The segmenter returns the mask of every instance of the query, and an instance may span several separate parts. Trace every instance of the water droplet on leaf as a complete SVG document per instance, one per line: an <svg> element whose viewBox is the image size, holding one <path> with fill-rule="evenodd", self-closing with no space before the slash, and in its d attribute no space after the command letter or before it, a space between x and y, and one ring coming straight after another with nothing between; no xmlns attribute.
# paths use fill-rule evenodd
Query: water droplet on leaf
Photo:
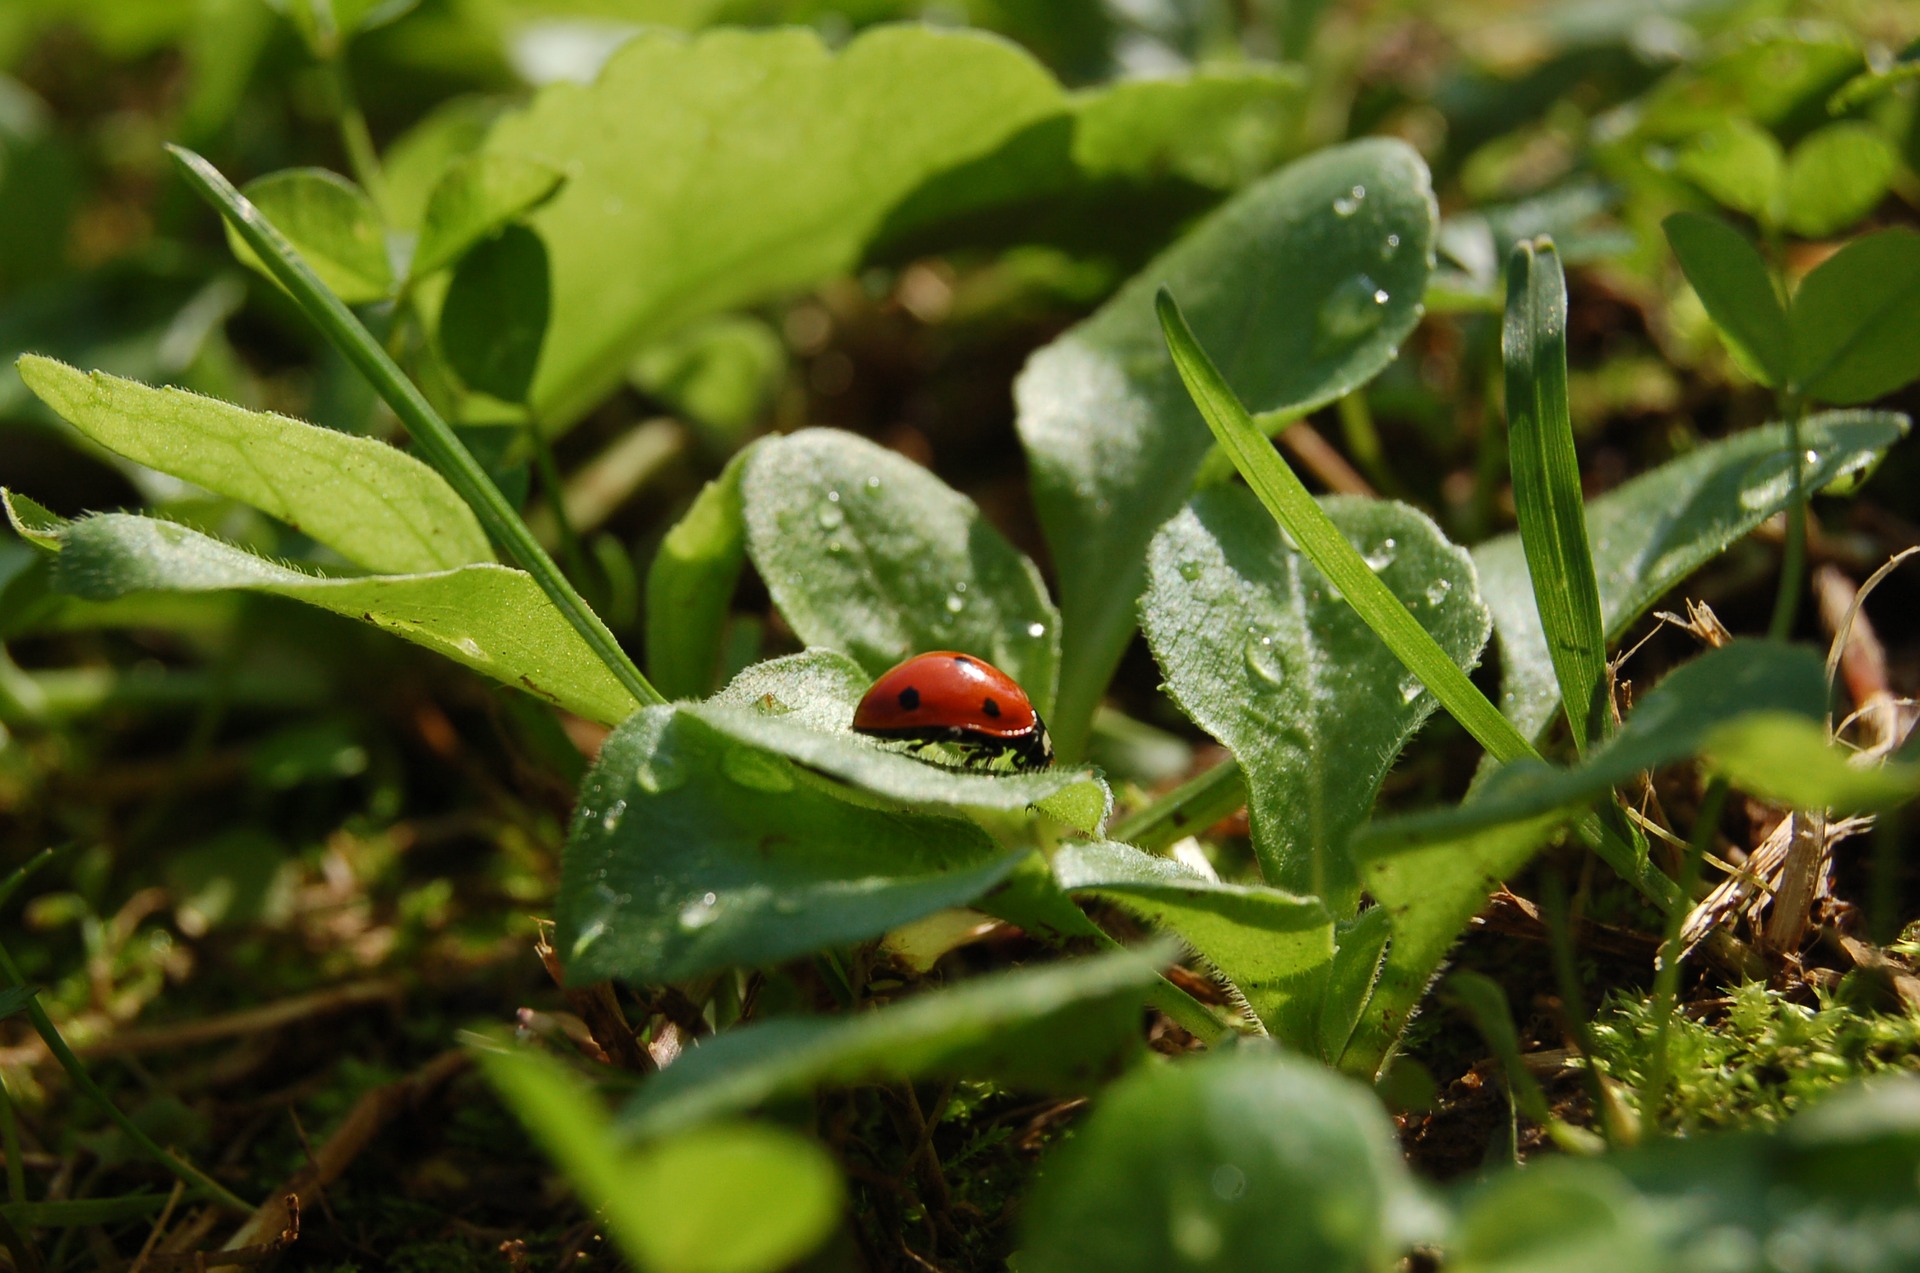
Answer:
<svg viewBox="0 0 1920 1273"><path fill-rule="evenodd" d="M1271 635L1255 635L1248 638L1244 647L1244 657L1249 672L1257 679L1271 685L1280 685L1285 680L1285 665Z"/></svg>
<svg viewBox="0 0 1920 1273"><path fill-rule="evenodd" d="M1324 353L1341 345L1353 343L1378 327L1384 316L1384 307L1389 297L1369 276L1362 274L1346 280L1332 291L1320 308L1317 321L1318 331L1315 353Z"/></svg>

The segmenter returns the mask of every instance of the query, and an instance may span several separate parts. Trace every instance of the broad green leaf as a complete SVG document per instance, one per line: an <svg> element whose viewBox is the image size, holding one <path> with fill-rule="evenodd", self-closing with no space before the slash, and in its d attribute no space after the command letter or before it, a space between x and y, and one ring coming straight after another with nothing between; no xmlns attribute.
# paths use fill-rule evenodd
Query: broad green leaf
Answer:
<svg viewBox="0 0 1920 1273"><path fill-rule="evenodd" d="M768 439L753 449L741 480L749 553L781 613L804 643L843 650L875 677L913 653L950 648L982 657L1018 681L1044 716L1051 706L1059 661L1059 620L1036 569L986 521L974 503L904 457L847 432L819 429Z"/></svg>
<svg viewBox="0 0 1920 1273"><path fill-rule="evenodd" d="M1788 713L1801 720L1819 719L1826 707L1826 677L1819 658L1810 649L1743 640L1685 663L1640 699L1615 736L1570 771L1525 761L1496 771L1459 807L1376 821L1355 835L1351 849L1368 892L1388 911L1393 934L1378 984L1344 1063L1364 1072L1379 1064L1430 983L1448 949L1497 886L1524 866L1536 850L1596 799L1641 771L1657 769L1706 749L1719 727L1754 713Z"/></svg>
<svg viewBox="0 0 1920 1273"><path fill-rule="evenodd" d="M356 304L385 299L395 283L380 215L367 195L345 178L318 168L302 168L278 172L248 183L242 192L290 242L317 275L346 304ZM228 241L237 259L266 275L267 271L255 253L229 228Z"/></svg>
<svg viewBox="0 0 1920 1273"><path fill-rule="evenodd" d="M909 755L895 745L851 732L853 714L871 679L854 661L832 650L815 649L799 655L763 662L744 671L714 700L685 708L734 741L773 752L871 793L902 804L957 809L992 809L1017 813L1033 805L1086 834L1098 833L1111 809L1112 797L1103 781L1090 771L1060 766L1029 773L971 772L946 767Z"/></svg>
<svg viewBox="0 0 1920 1273"><path fill-rule="evenodd" d="M649 569L646 586L646 664L650 681L669 699L704 697L714 686L729 606L745 560L746 539L739 484L747 453L736 455L717 478L707 483L684 514L665 534Z"/></svg>
<svg viewBox="0 0 1920 1273"><path fill-rule="evenodd" d="M1785 158L1780 146L1770 132L1741 117L1725 121L1699 135L1676 156L1675 169L1721 204L1770 224L1777 219L1775 210L1784 178Z"/></svg>
<svg viewBox="0 0 1920 1273"><path fill-rule="evenodd" d="M1237 486L1205 489L1155 537L1151 549L1142 625L1173 697L1190 717L1234 752L1247 776L1254 843L1269 884L1324 899L1332 913L1345 917L1355 907L1359 884L1343 849L1349 835L1367 816L1381 782L1405 743L1433 710L1436 702L1306 557L1291 545L1251 493ZM1340 532L1460 665L1473 666L1491 628L1488 613L1478 599L1472 563L1426 516L1402 504L1331 496L1321 503Z"/></svg>
<svg viewBox="0 0 1920 1273"><path fill-rule="evenodd" d="M1018 1266L1024 1273L1149 1273L1294 1269L1328 1273L1382 1273L1397 1266L1425 1211L1398 1151L1392 1123L1369 1090L1314 1063L1255 1046L1174 1065L1144 1067L1108 1090L1093 1112L1045 1164L1021 1215Z"/></svg>
<svg viewBox="0 0 1920 1273"><path fill-rule="evenodd" d="M1796 386L1812 399L1841 404L1861 403L1896 390L1920 375L1920 233L1901 226L1858 238L1822 263L1801 282L1791 305Z"/></svg>
<svg viewBox="0 0 1920 1273"><path fill-rule="evenodd" d="M1095 708L1133 629L1148 543L1159 524L1178 510L1209 446L1209 437L1168 356L1152 300L1163 282L1179 291L1203 343L1213 351L1235 389L1258 409L1298 413L1337 398L1380 372L1418 320L1431 262L1436 216L1427 170L1415 152L1398 141L1370 140L1318 152L1245 189L1149 266L1094 316L1033 356L1016 385L1019 431L1028 455L1036 502L1059 577L1063 622L1063 676L1054 733L1063 755L1079 755Z"/></svg>
<svg viewBox="0 0 1920 1273"><path fill-rule="evenodd" d="M552 1058L529 1050L497 1048L477 1052L482 1071L537 1144L564 1171L586 1203L605 1218L614 1239L639 1273L771 1273L791 1267L819 1245L838 1225L843 1199L838 1170L827 1151L799 1135L770 1124L725 1123L636 1149L615 1138L608 1114L588 1085Z"/></svg>
<svg viewBox="0 0 1920 1273"><path fill-rule="evenodd" d="M91 439L128 458L260 509L369 570L401 573L440 570L493 560L493 554L475 516L440 476L419 459L381 442L314 426L279 415L250 411L179 389L157 389L101 373L84 373L53 360L27 355L16 366L34 393Z"/></svg>
<svg viewBox="0 0 1920 1273"><path fill-rule="evenodd" d="M1920 764L1895 761L1863 765L1849 763L1853 754L1833 743L1821 723L1792 714L1768 713L1731 722L1715 730L1705 741L1706 761L1743 791L1798 809L1851 813L1889 810L1920 795Z"/></svg>
<svg viewBox="0 0 1920 1273"><path fill-rule="evenodd" d="M1807 237L1823 237L1848 229L1872 211L1885 195L1900 162L1892 147L1874 126L1859 122L1841 122L1816 131L1796 145L1786 168L1783 187L1784 223L1792 232Z"/></svg>
<svg viewBox="0 0 1920 1273"><path fill-rule="evenodd" d="M525 401L547 329L549 292L548 251L538 234L522 225L512 225L465 253L455 270L440 310L438 333L440 349L450 367L468 387L507 402Z"/></svg>
<svg viewBox="0 0 1920 1273"><path fill-rule="evenodd" d="M1587 503L1586 517L1608 641L1616 640L1661 596L1790 501L1791 477L1784 425L1769 425L1704 446ZM1473 550L1482 596L1492 611L1502 651L1502 710L1524 736L1537 739L1558 707L1559 693L1517 535L1508 533ZM1813 457L1806 465L1806 487L1813 490L1872 463L1877 454L1906 435L1907 418L1892 413L1832 412L1810 417L1801 424L1801 440Z"/></svg>
<svg viewBox="0 0 1920 1273"><path fill-rule="evenodd" d="M889 812L849 803L819 788L785 757L734 741L683 709L658 706L632 716L609 738L583 787L563 859L558 945L572 981L617 977L638 982L675 981L731 965L766 965L834 946L864 941L937 910L970 903L1007 876L1025 854L1005 851L972 823Z"/></svg>
<svg viewBox="0 0 1920 1273"><path fill-rule="evenodd" d="M1662 224L1684 273L1743 371L1765 386L1785 386L1792 377L1791 332L1787 314L1763 257L1746 237L1719 218L1693 212L1673 213Z"/></svg>
<svg viewBox="0 0 1920 1273"><path fill-rule="evenodd" d="M442 101L387 146L382 153L382 205L390 225L416 233L423 225L431 198L451 168L468 157L484 143L490 127L503 108L503 102L495 97L461 96ZM416 242L415 259L419 256Z"/></svg>
<svg viewBox="0 0 1920 1273"><path fill-rule="evenodd" d="M691 39L650 31L625 44L590 86L563 84L544 89L524 111L499 120L484 151L564 167L568 184L532 217L553 254L553 324L533 397L542 420L569 423L618 384L636 350L698 317L812 285L852 267L887 214L924 181L991 152L1023 129L1064 111L1064 94L1039 64L1006 42L965 33L899 26L863 33L836 54L809 30L717 31Z"/></svg>
<svg viewBox="0 0 1920 1273"><path fill-rule="evenodd" d="M1472 1273L1610 1273L1631 1269L1639 1273L1660 1273L1670 1267L1657 1239L1658 1223L1645 1201L1609 1164L1599 1161L1558 1158L1501 1174L1470 1194L1445 1245L1448 1269Z"/></svg>
<svg viewBox="0 0 1920 1273"><path fill-rule="evenodd" d="M1118 953L979 977L951 989L931 990L886 1007L846 1016L782 1018L742 1025L706 1041L642 1086L619 1115L620 1130L631 1138L651 1138L821 1088L928 1078L987 1078L1010 1088L1046 1091L1086 1091L1114 1074L1138 1051L1142 994L1155 980L1155 962L1135 952Z"/></svg>
<svg viewBox="0 0 1920 1273"><path fill-rule="evenodd" d="M453 264L470 249L550 198L564 181L563 173L549 165L516 156L483 154L461 158L444 172L429 198L409 274L416 280Z"/></svg>
<svg viewBox="0 0 1920 1273"><path fill-rule="evenodd" d="M350 577L317 577L290 569L176 524L133 515L101 514L64 525L51 579L55 588L97 602L146 591L197 592L240 590L284 596L372 624L589 719L613 725L638 705L523 572L494 564L478 564L435 573Z"/></svg>
<svg viewBox="0 0 1920 1273"><path fill-rule="evenodd" d="M1162 289L1155 302L1164 337L1185 385L1226 455L1274 520L1405 667L1490 754L1502 761L1535 754L1381 577L1378 570L1345 536L1258 427L1193 332L1170 293Z"/></svg>
<svg viewBox="0 0 1920 1273"><path fill-rule="evenodd" d="M1115 842L1068 844L1055 852L1052 863L1056 878L1068 893L1106 900L1177 936L1236 990L1269 1034L1303 1052L1313 1050L1322 995L1334 950L1334 921L1322 901L1260 887L1222 883L1206 878L1172 861Z"/></svg>
<svg viewBox="0 0 1920 1273"><path fill-rule="evenodd" d="M1518 526L1539 613L1577 748L1583 752L1603 731L1609 707L1601 700L1606 684L1606 646L1594 569L1583 513L1583 494L1567 389L1565 278L1550 240L1517 246L1509 261L1502 348L1505 371L1510 460Z"/></svg>

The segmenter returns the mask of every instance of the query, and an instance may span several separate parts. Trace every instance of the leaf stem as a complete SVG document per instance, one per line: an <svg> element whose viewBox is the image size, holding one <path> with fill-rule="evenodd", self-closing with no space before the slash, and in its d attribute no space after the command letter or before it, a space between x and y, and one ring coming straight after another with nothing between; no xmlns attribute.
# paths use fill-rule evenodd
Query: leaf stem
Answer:
<svg viewBox="0 0 1920 1273"><path fill-rule="evenodd" d="M99 1104L111 1120L141 1149L181 1180L223 1206L242 1214L250 1214L256 1209L191 1164L158 1145L143 1129L117 1107L92 1078L79 1059L68 1046L35 994L30 994L25 1010L34 1027L76 1087ZM26 982L4 946L0 943L0 969L13 985L25 987Z"/></svg>
<svg viewBox="0 0 1920 1273"><path fill-rule="evenodd" d="M1122 820L1107 832L1109 839L1155 853L1177 840L1199 831L1232 813L1247 801L1247 787L1238 759L1230 758L1193 777Z"/></svg>
<svg viewBox="0 0 1920 1273"><path fill-rule="evenodd" d="M1790 501L1786 511L1786 534L1778 588L1768 630L1769 639L1784 641L1790 637L1797 616L1805 573L1807 526L1807 493L1805 489L1805 454L1801 431L1804 397L1794 393L1786 404L1787 441L1791 476Z"/></svg>
<svg viewBox="0 0 1920 1273"><path fill-rule="evenodd" d="M331 55L321 58L334 99L334 109L344 149L355 178L385 216L387 207L384 173L365 117L358 103L346 62L346 41L338 41Z"/></svg>
<svg viewBox="0 0 1920 1273"><path fill-rule="evenodd" d="M184 147L169 145L169 150L189 184L221 213L330 341L369 380L405 426L423 453L467 502L490 534L534 580L628 692L643 706L666 702L645 678L604 623L569 582L464 444L346 306L322 283L273 225L205 159Z"/></svg>
<svg viewBox="0 0 1920 1273"><path fill-rule="evenodd" d="M1639 1097L1641 1123L1650 1135L1658 1134L1660 1113L1670 1072L1669 1040L1677 1003L1681 956L1681 933L1701 872L1724 807L1729 785L1724 777L1714 777L1708 785L1693 826L1683 861L1678 885L1681 903L1669 909L1655 978L1653 998L1655 1025L1651 1054Z"/></svg>

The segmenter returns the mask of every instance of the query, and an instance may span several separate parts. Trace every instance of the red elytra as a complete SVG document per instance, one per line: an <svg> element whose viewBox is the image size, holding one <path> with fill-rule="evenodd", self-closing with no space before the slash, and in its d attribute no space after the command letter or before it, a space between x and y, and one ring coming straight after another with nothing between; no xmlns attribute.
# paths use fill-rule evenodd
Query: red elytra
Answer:
<svg viewBox="0 0 1920 1273"><path fill-rule="evenodd" d="M854 714L853 729L868 735L928 745L941 742L962 750L967 766L982 767L1005 755L1017 770L1043 769L1053 761L1052 748L1044 724L1021 686L999 669L975 656L955 651L934 651L911 657L880 676L863 697Z"/></svg>

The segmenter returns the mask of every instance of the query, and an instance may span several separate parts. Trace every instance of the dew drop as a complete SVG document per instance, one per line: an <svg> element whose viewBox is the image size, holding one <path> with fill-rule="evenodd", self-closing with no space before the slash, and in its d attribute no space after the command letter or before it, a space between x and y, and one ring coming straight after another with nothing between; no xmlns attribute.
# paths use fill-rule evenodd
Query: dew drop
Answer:
<svg viewBox="0 0 1920 1273"><path fill-rule="evenodd" d="M1324 352L1333 347L1354 342L1379 326L1384 316L1384 307L1390 296L1369 276L1362 274L1344 281L1331 292L1321 307L1317 319L1318 330L1317 351Z"/></svg>
<svg viewBox="0 0 1920 1273"><path fill-rule="evenodd" d="M776 793L791 790L794 785L794 779L787 762L768 753L750 747L737 747L727 751L723 757L722 768L728 778L740 785L751 789Z"/></svg>
<svg viewBox="0 0 1920 1273"><path fill-rule="evenodd" d="M1182 577L1189 581L1199 580L1203 573L1203 566L1197 561L1184 561L1179 564L1178 569Z"/></svg>
<svg viewBox="0 0 1920 1273"><path fill-rule="evenodd" d="M1037 639L1045 637L1046 632L1046 628L1044 624L1039 622L1033 622L1028 625L1026 629L1027 635L1031 638Z"/></svg>
<svg viewBox="0 0 1920 1273"><path fill-rule="evenodd" d="M606 932L607 924L603 918L588 923L573 941L571 954L573 959L577 960Z"/></svg>
<svg viewBox="0 0 1920 1273"><path fill-rule="evenodd" d="M1390 261L1397 252L1401 242L1400 236L1396 234L1388 234L1382 244L1380 255L1382 261Z"/></svg>
<svg viewBox="0 0 1920 1273"><path fill-rule="evenodd" d="M1424 684L1416 677L1410 675L1402 679L1399 689L1402 705L1412 705L1417 698L1424 692Z"/></svg>
<svg viewBox="0 0 1920 1273"><path fill-rule="evenodd" d="M1257 680L1276 686L1282 684L1285 678L1285 666L1270 634L1248 636L1244 646L1244 660L1249 671Z"/></svg>
<svg viewBox="0 0 1920 1273"><path fill-rule="evenodd" d="M1211 1178L1212 1189L1216 1197L1224 1201L1235 1201L1244 1195L1247 1185L1247 1178L1242 1170L1231 1164L1223 1164L1215 1168Z"/></svg>
<svg viewBox="0 0 1920 1273"><path fill-rule="evenodd" d="M617 800L607 808L600 820L603 830L610 833L617 829L628 805L625 800Z"/></svg>
<svg viewBox="0 0 1920 1273"><path fill-rule="evenodd" d="M471 637L461 637L454 640L452 644L458 651L470 658L477 659L485 659L487 655L485 650Z"/></svg>
<svg viewBox="0 0 1920 1273"><path fill-rule="evenodd" d="M879 490L882 484L880 478L875 475L869 475L864 482L865 488L869 491L875 491Z"/></svg>
<svg viewBox="0 0 1920 1273"><path fill-rule="evenodd" d="M1438 606L1450 592L1452 587L1451 581L1443 578L1435 581L1428 586L1424 592L1425 599L1429 605Z"/></svg>
<svg viewBox="0 0 1920 1273"><path fill-rule="evenodd" d="M1804 452L1804 464L1810 467L1818 465L1821 458L1820 454L1817 450L1809 449Z"/></svg>
<svg viewBox="0 0 1920 1273"><path fill-rule="evenodd" d="M966 600L955 592L947 596L944 605L949 614L959 614L964 608Z"/></svg>
<svg viewBox="0 0 1920 1273"><path fill-rule="evenodd" d="M1369 568L1377 573L1389 567L1397 557L1397 541L1392 537L1386 537L1370 552L1364 555L1364 559Z"/></svg>
<svg viewBox="0 0 1920 1273"><path fill-rule="evenodd" d="M822 507L818 512L817 517L818 524L823 530L832 531L837 529L845 523L845 515L835 502L830 502ZM837 499L837 496L830 495L830 499Z"/></svg>
<svg viewBox="0 0 1920 1273"><path fill-rule="evenodd" d="M701 898L689 903L680 910L678 917L680 928L691 931L706 927L718 918L717 895L713 892L706 892Z"/></svg>
<svg viewBox="0 0 1920 1273"><path fill-rule="evenodd" d="M1336 215L1343 218L1352 216L1358 209L1366 197L1366 188L1361 185L1354 185L1348 194L1335 198L1332 207Z"/></svg>

